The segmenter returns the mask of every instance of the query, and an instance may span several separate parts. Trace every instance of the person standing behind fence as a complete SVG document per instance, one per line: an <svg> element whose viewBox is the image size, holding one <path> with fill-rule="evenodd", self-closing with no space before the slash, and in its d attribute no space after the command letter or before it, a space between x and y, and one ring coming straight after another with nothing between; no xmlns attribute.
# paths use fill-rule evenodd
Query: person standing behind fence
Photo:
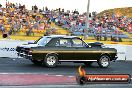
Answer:
<svg viewBox="0 0 132 88"><path fill-rule="evenodd" d="M3 19L0 18L0 30L2 33L2 35L5 31L5 29Z"/></svg>
<svg viewBox="0 0 132 88"><path fill-rule="evenodd" d="M30 23L28 26L28 31L26 31L26 35L29 36L31 36L32 33L34 37L33 27L33 23Z"/></svg>

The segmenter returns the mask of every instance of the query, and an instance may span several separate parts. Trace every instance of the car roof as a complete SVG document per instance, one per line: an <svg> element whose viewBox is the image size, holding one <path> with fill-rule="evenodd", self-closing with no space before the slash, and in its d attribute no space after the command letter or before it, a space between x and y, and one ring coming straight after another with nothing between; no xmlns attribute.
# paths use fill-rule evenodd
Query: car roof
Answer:
<svg viewBox="0 0 132 88"><path fill-rule="evenodd" d="M80 38L76 36L74 36L62 35L52 35L48 36L42 36L44 37L57 38Z"/></svg>

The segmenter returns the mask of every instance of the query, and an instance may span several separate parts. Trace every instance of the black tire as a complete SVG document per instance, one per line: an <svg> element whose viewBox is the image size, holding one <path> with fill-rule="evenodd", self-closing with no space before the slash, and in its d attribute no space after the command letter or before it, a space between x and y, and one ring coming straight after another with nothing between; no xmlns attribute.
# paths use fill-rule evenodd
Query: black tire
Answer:
<svg viewBox="0 0 132 88"><path fill-rule="evenodd" d="M92 63L94 62L84 62L85 66L92 66Z"/></svg>
<svg viewBox="0 0 132 88"><path fill-rule="evenodd" d="M56 66L58 63L58 57L54 54L50 54L46 56L44 60L44 63L46 66L51 68L56 67Z"/></svg>
<svg viewBox="0 0 132 88"><path fill-rule="evenodd" d="M43 62L42 61L32 60L31 61L36 65L42 65Z"/></svg>
<svg viewBox="0 0 132 88"><path fill-rule="evenodd" d="M110 64L110 60L109 56L105 55L102 55L98 60L98 64L100 68L107 68Z"/></svg>

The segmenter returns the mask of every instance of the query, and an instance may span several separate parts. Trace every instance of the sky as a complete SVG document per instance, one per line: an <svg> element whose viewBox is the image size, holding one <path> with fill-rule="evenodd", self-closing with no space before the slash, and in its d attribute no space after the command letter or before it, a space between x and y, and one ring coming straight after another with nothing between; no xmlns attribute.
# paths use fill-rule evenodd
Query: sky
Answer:
<svg viewBox="0 0 132 88"><path fill-rule="evenodd" d="M8 1L16 3L21 3L22 5L25 4L28 9L31 9L31 6L36 5L40 8L38 9L41 9L46 6L50 9L55 9L61 7L59 8L64 8L65 10L69 10L71 11L76 9L81 13L86 12L87 10L87 6L88 0L7 0ZM94 11L99 12L103 11L103 10L115 8L126 7L132 7L132 0L90 0L90 9L89 7L90 12ZM0 0L0 5L1 3L4 7L6 0L1 0Z"/></svg>

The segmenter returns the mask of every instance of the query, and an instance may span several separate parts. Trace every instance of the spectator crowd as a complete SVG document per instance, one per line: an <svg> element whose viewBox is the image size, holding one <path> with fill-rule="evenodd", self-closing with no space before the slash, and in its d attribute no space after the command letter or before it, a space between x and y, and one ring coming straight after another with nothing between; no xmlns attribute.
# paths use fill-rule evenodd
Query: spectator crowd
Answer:
<svg viewBox="0 0 132 88"><path fill-rule="evenodd" d="M34 31L42 30L43 33L43 30L50 29L51 25L50 21L49 23L48 20L48 19L43 17L40 13L39 14L38 8L35 4L35 6L32 6L32 10L27 10L25 5L17 4L19 3L13 4L15 3L6 2L6 8L3 8L1 4L0 7L0 31L3 33L8 32L9 35L13 35L11 34L16 35L17 33L17 32L21 31L25 31L26 36L27 35L29 35L33 34L34 36Z"/></svg>
<svg viewBox="0 0 132 88"><path fill-rule="evenodd" d="M95 12L90 13L89 16L89 28L86 27L86 13L80 14L79 13L77 10L70 12L69 10L65 11L64 10L64 9L61 10L60 8L55 10L49 11L51 10L46 10L45 14L51 14L47 16L49 17L47 18L51 18L49 19L54 22L56 25L60 26L65 29L69 30L72 33L70 34L77 35L85 35L83 34L87 33L87 35L92 36L96 36L94 37L98 40L101 40L102 37L104 37L104 40L107 40L107 37L111 37L111 40L115 40L115 38L128 38L128 36L122 33L123 32L118 29L120 29L126 31L130 33L132 33L132 19L130 18L128 18L124 16L117 16L114 12L111 17L108 13L104 13L103 16L97 16L99 15Z"/></svg>
<svg viewBox="0 0 132 88"><path fill-rule="evenodd" d="M56 28L51 25L52 22L61 27L64 29L68 30L72 35L82 35L86 34L89 36L94 36L97 40L101 40L103 36L104 40L107 40L107 37L111 37L111 40L114 40L114 38L127 38L128 36L122 33L123 32L118 29L120 29L127 32L132 33L132 19L124 16L117 16L114 12L111 17L109 14L105 13L101 16L100 16L95 12L90 13L88 23L89 21L89 28L86 27L86 17L87 13L80 14L76 9L73 11L72 12L68 10L66 12L65 10L60 8L55 10L50 10L46 7L42 9L37 9L39 8L35 5L36 6L32 6L32 10L27 10L25 5L11 3L8 1L6 2L6 6L4 9L1 4L0 7L0 31L3 33L7 31L9 35L15 34L20 31L23 30L25 30L25 34L29 36L32 34L33 36L35 31L42 30L42 33L45 29L46 30L45 35L47 35L51 33L56 33ZM50 31L47 31L47 29L50 29Z"/></svg>

